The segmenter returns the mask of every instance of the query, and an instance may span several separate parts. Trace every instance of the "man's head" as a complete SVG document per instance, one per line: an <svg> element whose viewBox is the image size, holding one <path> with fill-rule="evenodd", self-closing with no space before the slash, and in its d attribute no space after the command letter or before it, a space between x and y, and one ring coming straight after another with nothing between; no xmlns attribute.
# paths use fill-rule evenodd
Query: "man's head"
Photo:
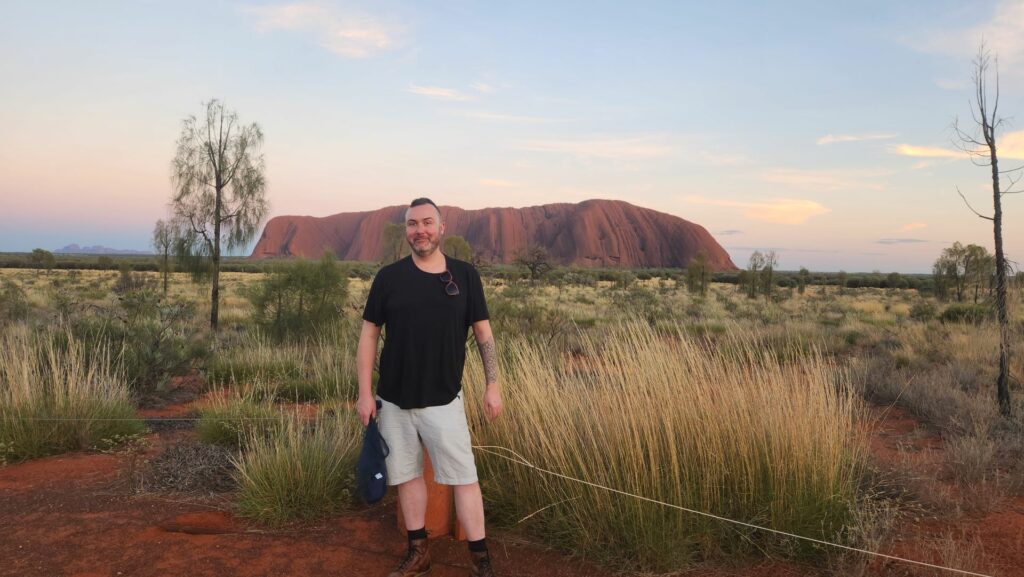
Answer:
<svg viewBox="0 0 1024 577"><path fill-rule="evenodd" d="M427 257L431 255L437 250L444 231L444 224L441 219L440 211L434 202L427 198L418 198L413 200L406 212L406 238L413 252L420 257Z"/></svg>

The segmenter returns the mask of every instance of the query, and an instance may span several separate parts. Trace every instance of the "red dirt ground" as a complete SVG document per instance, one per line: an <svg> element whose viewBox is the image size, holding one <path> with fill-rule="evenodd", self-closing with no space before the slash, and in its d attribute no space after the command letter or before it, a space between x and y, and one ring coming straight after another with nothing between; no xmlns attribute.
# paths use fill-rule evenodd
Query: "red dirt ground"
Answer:
<svg viewBox="0 0 1024 577"><path fill-rule="evenodd" d="M345 513L316 524L281 530L262 530L232 516L224 499L177 495L132 494L125 481L133 460L126 454L79 453L34 460L0 469L0 575L27 575L84 577L183 575L230 577L312 575L339 576L385 575L404 553L404 540L397 530L394 501ZM1024 499L1016 497L982 518L960 517L954 522L928 518L901 525L900 540L888 552L936 562L921 543L954 530L958 535L977 536L989 556L991 575L1024 577ZM493 531L489 540L498 575L506 576L609 577L616 574L525 541L514 534ZM912 417L897 409L888 410L872 434L872 450L879 459L896 458L901 444L924 452L941 451L941 439L921 431ZM792 577L823 574L818 569L769 560L757 564L693 569L684 574L696 577ZM459 577L469 574L464 544L444 537L435 540L432 550L435 560L432 577ZM875 563L868 574L894 577L932 574L891 563ZM170 431L151 435L147 455L188 435L189 431ZM176 406L139 412L148 417L184 415L189 406Z"/></svg>

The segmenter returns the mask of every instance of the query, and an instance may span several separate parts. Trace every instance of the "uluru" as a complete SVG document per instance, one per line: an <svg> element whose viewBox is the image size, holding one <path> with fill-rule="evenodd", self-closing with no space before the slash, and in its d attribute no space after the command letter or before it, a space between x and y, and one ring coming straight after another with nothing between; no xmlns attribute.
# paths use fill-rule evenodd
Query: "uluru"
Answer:
<svg viewBox="0 0 1024 577"><path fill-rule="evenodd" d="M531 244L545 247L554 261L562 265L633 268L685 267L700 249L706 251L713 270L733 270L737 268L727 253L704 227L676 216L633 205L623 201L601 199L518 208L489 208L470 210L449 206L440 206L447 234L462 236L484 260L497 263L510 263ZM255 258L296 256L314 258L328 248L341 260L380 261L384 255L383 232L388 223L402 223L407 205L398 205L365 212L345 212L323 217L301 216L276 216L267 223L251 255Z"/></svg>

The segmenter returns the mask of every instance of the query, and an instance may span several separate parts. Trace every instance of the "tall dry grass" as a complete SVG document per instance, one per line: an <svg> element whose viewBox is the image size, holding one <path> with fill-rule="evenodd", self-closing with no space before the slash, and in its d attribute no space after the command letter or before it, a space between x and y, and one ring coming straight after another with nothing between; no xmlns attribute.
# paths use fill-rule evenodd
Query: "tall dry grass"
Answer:
<svg viewBox="0 0 1024 577"><path fill-rule="evenodd" d="M753 344L760 341L739 331L719 339L719 345L677 331L665 337L641 322L617 325L600 337L581 335L579 356L562 356L518 338L503 342L503 387L507 410L496 422L486 423L477 400L466 404L477 444L512 448L535 465L598 484L669 503L815 538L837 538L852 517L866 444L858 426L859 406L845 372L815 352L789 355ZM676 569L702 556L762 549L778 552L807 552L802 544L551 477L478 450L477 454L490 508L507 523L525 525L563 547L613 563L648 569ZM471 400L483 377L478 360L470 358L466 381Z"/></svg>
<svg viewBox="0 0 1024 577"><path fill-rule="evenodd" d="M251 431L244 442L245 450L233 460L236 470L235 477L239 485L238 508L242 515L273 525L299 519L313 519L341 509L350 504L355 483L354 471L361 440L362 426L352 415L321 416L311 421L293 415L282 417L282 427L273 436Z"/></svg>
<svg viewBox="0 0 1024 577"><path fill-rule="evenodd" d="M119 366L112 358L108 349L89 350L67 330L55 329L35 333L23 325L11 325L0 329L0 461L14 461L100 445L114 444L119 438L142 432L144 424L136 419L129 386Z"/></svg>

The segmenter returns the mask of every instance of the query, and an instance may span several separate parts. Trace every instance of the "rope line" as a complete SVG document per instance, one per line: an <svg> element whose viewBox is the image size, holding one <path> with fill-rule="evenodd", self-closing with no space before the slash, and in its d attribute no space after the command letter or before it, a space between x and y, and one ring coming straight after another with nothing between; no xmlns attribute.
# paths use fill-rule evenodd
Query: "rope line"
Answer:
<svg viewBox="0 0 1024 577"><path fill-rule="evenodd" d="M625 496L729 523L837 548L896 561L976 577L994 577L990 575L937 565L925 562L867 550L804 536L728 518L635 494L569 476L534 465L512 449L499 446L478 446L474 445L473 448L535 470L541 473ZM516 457L510 457L495 450L506 451Z"/></svg>

